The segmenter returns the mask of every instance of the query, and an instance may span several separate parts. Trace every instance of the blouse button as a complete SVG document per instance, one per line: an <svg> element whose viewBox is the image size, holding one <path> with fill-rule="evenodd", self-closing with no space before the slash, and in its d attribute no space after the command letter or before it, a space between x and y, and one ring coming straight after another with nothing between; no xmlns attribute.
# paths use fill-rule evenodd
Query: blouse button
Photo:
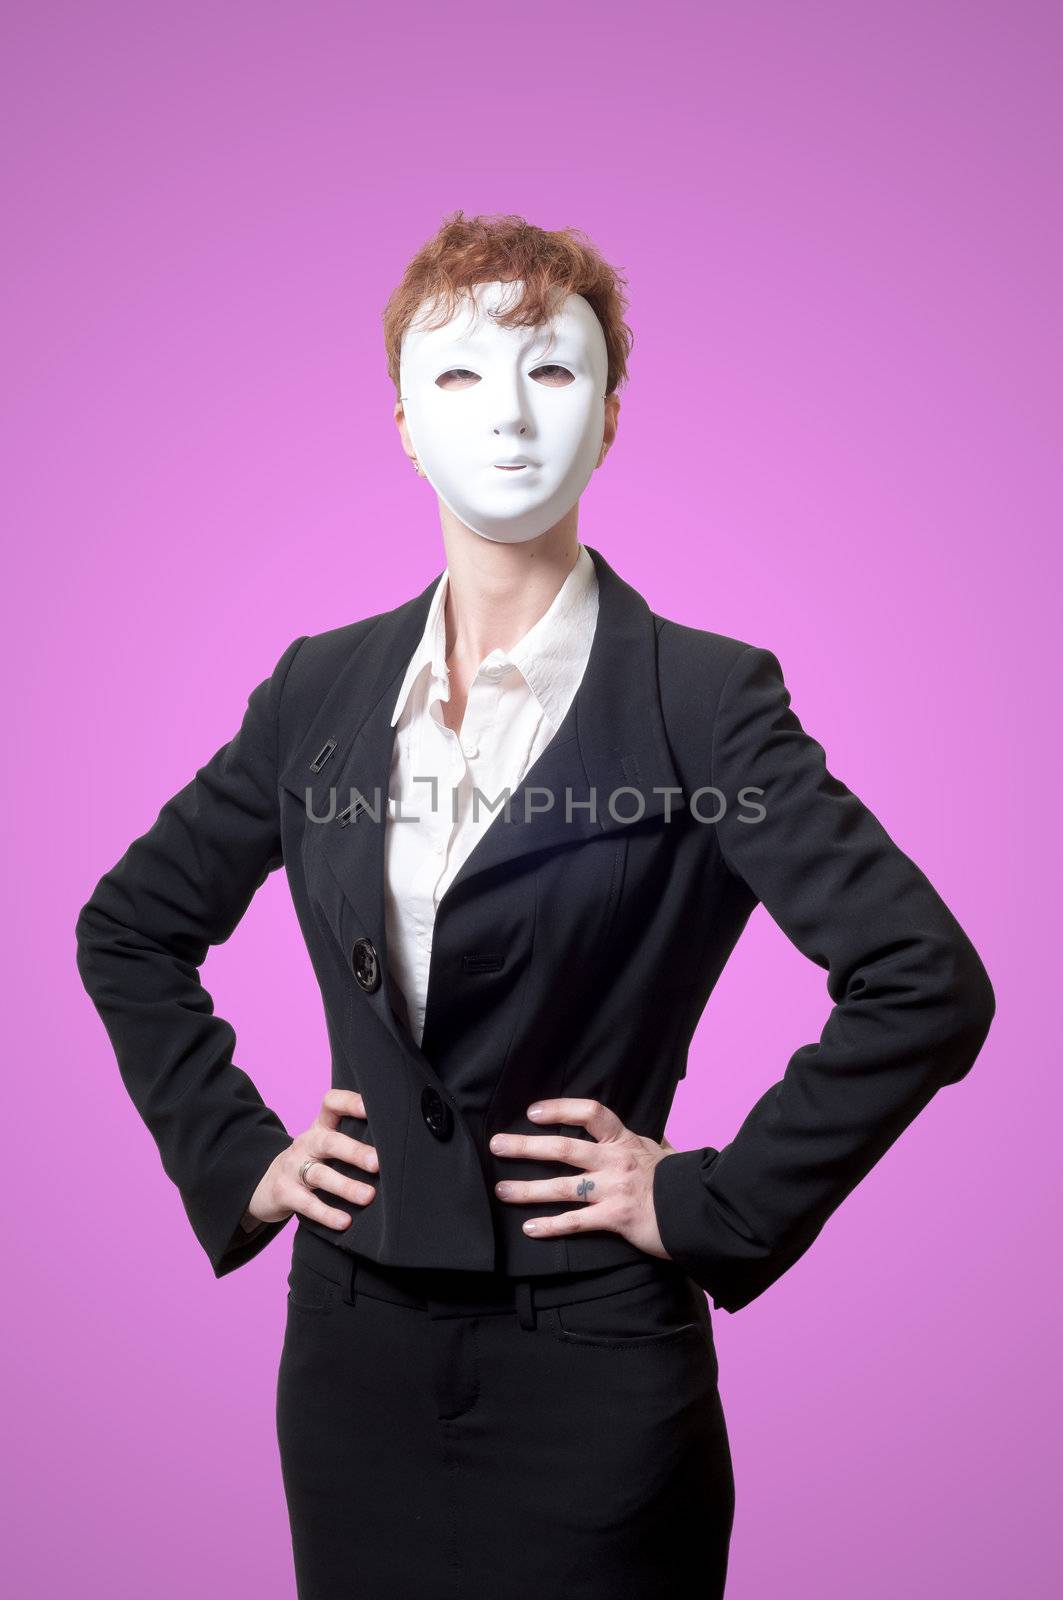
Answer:
<svg viewBox="0 0 1063 1600"><path fill-rule="evenodd" d="M462 749L465 756L469 758L475 758L479 753L477 745L473 742L462 743Z"/></svg>

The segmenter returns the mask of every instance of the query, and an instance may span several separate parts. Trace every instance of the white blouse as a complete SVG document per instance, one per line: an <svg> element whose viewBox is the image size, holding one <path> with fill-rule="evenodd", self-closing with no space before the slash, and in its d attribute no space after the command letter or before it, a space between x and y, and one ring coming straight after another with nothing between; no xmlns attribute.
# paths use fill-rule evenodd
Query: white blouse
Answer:
<svg viewBox="0 0 1063 1600"><path fill-rule="evenodd" d="M445 725L439 702L449 700L449 670L446 664L445 607L449 571L444 571L435 590L420 643L411 658L390 722L397 727L392 759L385 838L386 934L389 966L406 1004L410 1031L418 1045L422 1041L435 915L441 897L480 837L555 734L569 708L585 670L598 617L598 581L592 558L581 543L575 564L545 614L509 650L494 649L484 658L470 687L460 735ZM478 816L473 814L473 788L479 789Z"/></svg>

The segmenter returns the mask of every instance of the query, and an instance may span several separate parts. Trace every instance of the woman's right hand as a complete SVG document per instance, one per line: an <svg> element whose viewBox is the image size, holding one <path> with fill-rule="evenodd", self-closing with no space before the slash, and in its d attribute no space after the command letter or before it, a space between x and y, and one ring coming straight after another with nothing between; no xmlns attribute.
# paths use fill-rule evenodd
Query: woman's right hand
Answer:
<svg viewBox="0 0 1063 1600"><path fill-rule="evenodd" d="M366 1113L363 1098L360 1092L332 1089L327 1093L314 1123L273 1160L252 1196L247 1212L258 1221L269 1223L284 1221L295 1212L342 1232L353 1220L348 1213L326 1204L314 1191L324 1190L360 1205L372 1203L376 1187L344 1176L324 1164L324 1158L334 1158L369 1172L379 1172L379 1160L374 1146L339 1132L339 1120L344 1116L365 1119ZM300 1179L300 1167L313 1156L317 1164L306 1169L309 1186Z"/></svg>

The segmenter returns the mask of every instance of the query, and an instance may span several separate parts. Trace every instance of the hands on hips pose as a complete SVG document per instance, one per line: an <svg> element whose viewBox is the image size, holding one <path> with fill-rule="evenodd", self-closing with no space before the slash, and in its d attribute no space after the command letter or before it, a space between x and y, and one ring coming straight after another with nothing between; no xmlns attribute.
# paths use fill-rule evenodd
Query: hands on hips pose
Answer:
<svg viewBox="0 0 1063 1600"><path fill-rule="evenodd" d="M662 1244L653 1203L653 1175L657 1162L676 1151L666 1138L659 1142L628 1129L614 1112L596 1100L572 1097L537 1102L528 1108L528 1118L587 1127L593 1140L556 1135L495 1134L490 1143L491 1152L512 1158L559 1162L581 1169L581 1174L526 1181L504 1180L495 1185L495 1193L508 1204L525 1205L571 1199L582 1203L579 1208L549 1217L530 1218L522 1225L528 1236L546 1238L592 1230L615 1231L643 1252L665 1260L672 1259ZM376 1147L338 1132L341 1116L367 1117L361 1093L334 1089L327 1093L314 1123L273 1160L254 1192L247 1213L247 1222L277 1223L297 1212L340 1232L353 1220L347 1213L326 1204L315 1191L323 1189L364 1207L374 1200L376 1187L345 1177L323 1163L330 1157L369 1172L380 1172Z"/></svg>

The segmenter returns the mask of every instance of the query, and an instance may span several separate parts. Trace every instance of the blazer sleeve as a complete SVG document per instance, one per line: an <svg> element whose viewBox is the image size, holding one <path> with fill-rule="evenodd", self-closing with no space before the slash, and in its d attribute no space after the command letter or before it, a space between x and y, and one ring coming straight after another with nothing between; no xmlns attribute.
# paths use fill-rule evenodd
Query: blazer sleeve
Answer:
<svg viewBox="0 0 1063 1600"><path fill-rule="evenodd" d="M748 645L734 661L720 696L713 737L711 782L729 802L716 834L726 867L759 900L798 949L827 972L827 990L834 1004L818 1042L796 1048L779 1080L756 1102L729 1145L669 1154L654 1169L653 1198L661 1239L667 1251L722 1309L736 1312L764 1291L804 1253L834 1211L938 1091L967 1074L986 1039L996 1006L990 979L970 940L919 868L896 846L870 810L827 769L823 747L805 732L793 711L778 659L769 650Z"/></svg>
<svg viewBox="0 0 1063 1600"><path fill-rule="evenodd" d="M279 1117L266 1105L248 1075L234 1063L235 1029L215 1012L212 998L198 972L210 947L228 940L266 876L282 864L277 775L278 711L286 677L305 636L288 646L271 676L253 689L239 730L160 811L153 827L131 844L117 864L102 877L76 919L77 964L81 979L107 1030L125 1087L158 1147L164 1169L178 1189L193 1230L218 1278L248 1262L264 1248L286 1223L262 1224L249 1231L242 1220L255 1189L275 1156L293 1142Z"/></svg>

